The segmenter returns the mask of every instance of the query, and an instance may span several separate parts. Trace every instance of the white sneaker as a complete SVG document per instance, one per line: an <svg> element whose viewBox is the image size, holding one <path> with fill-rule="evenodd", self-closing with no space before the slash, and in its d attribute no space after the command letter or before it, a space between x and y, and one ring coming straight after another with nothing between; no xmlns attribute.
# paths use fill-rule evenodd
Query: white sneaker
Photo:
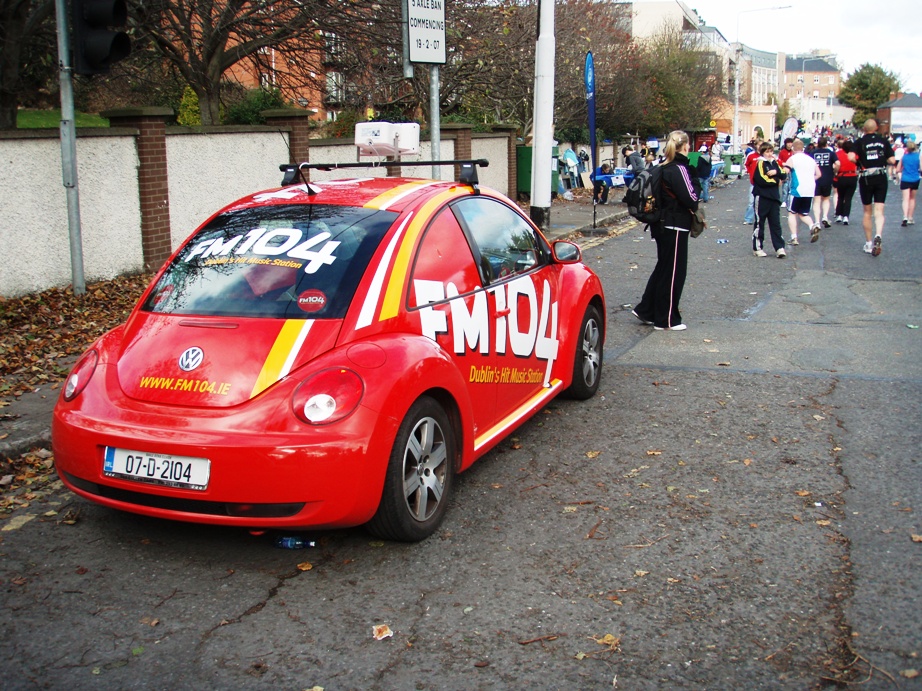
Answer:
<svg viewBox="0 0 922 691"><path fill-rule="evenodd" d="M687 330L687 325L683 323L684 324L679 324L668 327L654 327L654 330L660 331L664 330L677 331Z"/></svg>
<svg viewBox="0 0 922 691"><path fill-rule="evenodd" d="M837 224L841 224L842 222L842 216L838 215L837 215L835 219L835 223Z"/></svg>
<svg viewBox="0 0 922 691"><path fill-rule="evenodd" d="M799 245L799 242L797 236L792 236L789 241L789 244L794 245Z"/></svg>
<svg viewBox="0 0 922 691"><path fill-rule="evenodd" d="M866 253L871 254L873 250L873 247L872 242L869 241L864 244L863 251Z"/></svg>
<svg viewBox="0 0 922 691"><path fill-rule="evenodd" d="M777 259L778 258L782 258L786 257L786 252L784 248L779 248L776 252Z"/></svg>
<svg viewBox="0 0 922 691"><path fill-rule="evenodd" d="M782 201L784 202L781 202L781 207L779 208L785 209L786 207L786 202Z"/></svg>
<svg viewBox="0 0 922 691"><path fill-rule="evenodd" d="M848 216L844 216L842 219L842 223L847 226L848 224L849 226L849 220Z"/></svg>
<svg viewBox="0 0 922 691"><path fill-rule="evenodd" d="M753 255L757 257L765 257L768 255L767 254L763 249L753 250Z"/></svg>

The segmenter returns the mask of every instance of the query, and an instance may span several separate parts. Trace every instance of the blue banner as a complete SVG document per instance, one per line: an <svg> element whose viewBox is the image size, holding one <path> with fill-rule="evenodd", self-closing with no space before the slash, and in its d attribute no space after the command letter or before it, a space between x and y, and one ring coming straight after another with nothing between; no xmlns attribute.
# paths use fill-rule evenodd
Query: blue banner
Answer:
<svg viewBox="0 0 922 691"><path fill-rule="evenodd" d="M588 124L590 141L591 169L592 174L597 168L596 122L595 101L595 81L593 57L591 51L587 52L585 67L585 78L586 94L588 113Z"/></svg>

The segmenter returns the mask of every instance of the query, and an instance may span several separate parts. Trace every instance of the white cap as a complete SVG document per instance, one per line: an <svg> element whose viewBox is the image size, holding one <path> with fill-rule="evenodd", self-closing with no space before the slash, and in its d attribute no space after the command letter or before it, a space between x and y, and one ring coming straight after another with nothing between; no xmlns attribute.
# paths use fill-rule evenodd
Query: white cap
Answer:
<svg viewBox="0 0 922 691"><path fill-rule="evenodd" d="M707 145L703 143L699 149L699 152L706 152L708 149Z"/></svg>

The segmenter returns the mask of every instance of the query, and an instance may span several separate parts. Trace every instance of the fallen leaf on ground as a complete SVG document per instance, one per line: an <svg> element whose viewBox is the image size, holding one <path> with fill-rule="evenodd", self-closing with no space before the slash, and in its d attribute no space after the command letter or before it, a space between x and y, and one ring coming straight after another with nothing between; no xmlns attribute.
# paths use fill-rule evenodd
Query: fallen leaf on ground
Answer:
<svg viewBox="0 0 922 691"><path fill-rule="evenodd" d="M590 637L597 643L607 647L612 650L616 650L620 644L621 638L608 633L601 637Z"/></svg>
<svg viewBox="0 0 922 691"><path fill-rule="evenodd" d="M297 565L298 570L303 572L311 570L313 567L311 563L309 562L302 562Z"/></svg>
<svg viewBox="0 0 922 691"><path fill-rule="evenodd" d="M393 636L393 632L386 623L379 625L375 625L373 628L373 635L374 639L379 641Z"/></svg>

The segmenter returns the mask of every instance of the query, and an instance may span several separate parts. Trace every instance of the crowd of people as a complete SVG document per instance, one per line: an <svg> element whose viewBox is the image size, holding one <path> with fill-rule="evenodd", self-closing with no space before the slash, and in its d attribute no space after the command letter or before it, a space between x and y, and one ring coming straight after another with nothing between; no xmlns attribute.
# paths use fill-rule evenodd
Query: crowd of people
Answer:
<svg viewBox="0 0 922 691"><path fill-rule="evenodd" d="M876 119L866 120L860 137L818 135L815 139L785 138L777 154L771 141L751 140L745 153L744 166L751 189L743 223L752 227L752 253L765 258L765 228L767 224L775 257L787 257L786 244L798 245L801 225L809 233L809 242L818 242L821 232L834 224L849 225L854 195L858 194L863 209L862 222L865 238L863 251L876 257L882 254L885 204L890 182L898 183L902 196L903 226L914 225L915 201L920 182L920 153L915 141L881 137ZM632 312L640 321L659 330L681 331L686 329L679 307L687 270L688 238L700 204L709 202L709 182L713 156L721 155L719 144L715 143L716 154L706 145L701 145L696 166L689 161L690 143L686 132L671 132L657 161L651 151L638 151L627 145L621 152L626 165L635 174L655 164L662 168L662 220L650 225L651 234L657 245L657 262L647 282L642 298ZM605 163L592 174L594 204L608 203L608 177L612 167ZM780 210L787 209L788 240L784 238Z"/></svg>
<svg viewBox="0 0 922 691"><path fill-rule="evenodd" d="M809 232L810 242L817 242L822 230L837 224L849 226L853 197L857 191L863 209L862 222L865 238L863 251L876 257L882 254L885 204L890 181L898 183L902 194L903 226L913 225L916 195L920 181L920 153L915 141L895 141L880 136L876 119L866 120L860 138L837 136L833 142L825 134L806 144L803 139L787 138L776 156L774 145L768 141L751 140L744 163L750 185L750 200L743 223L752 226L752 253L758 257L769 256L764 247L765 227L767 223L775 257L787 257L780 210L787 209L788 244L799 245L798 230L802 224ZM704 183L711 161L706 147L701 150L697 167L689 164L689 136L680 130L669 134L658 165L662 166L662 220L650 225L651 234L657 245L657 261L640 301L631 312L638 320L659 330L681 331L686 329L679 307L687 269L688 239L699 204L707 201L707 189ZM635 172L652 163L628 146L621 153ZM597 187L596 196L604 191Z"/></svg>
<svg viewBox="0 0 922 691"><path fill-rule="evenodd" d="M777 258L786 257L785 241L781 233L780 209L787 208L788 244L799 245L798 229L802 223L810 232L810 242L816 242L822 230L833 226L830 217L833 213L835 224L849 225L853 198L857 190L863 210L862 221L865 238L863 251L876 257L883 251L884 207L890 182L898 183L902 196L903 226L914 225L915 202L920 180L919 150L915 142L883 137L878 132L878 122L869 118L864 124L862 135L855 139L837 135L832 148L829 137L823 135L805 145L803 139L786 138L776 157L772 143L752 140L747 148L744 166L749 177L751 197L742 222L753 227L752 250L756 257L768 256L763 247L765 224L769 225L771 239Z"/></svg>

